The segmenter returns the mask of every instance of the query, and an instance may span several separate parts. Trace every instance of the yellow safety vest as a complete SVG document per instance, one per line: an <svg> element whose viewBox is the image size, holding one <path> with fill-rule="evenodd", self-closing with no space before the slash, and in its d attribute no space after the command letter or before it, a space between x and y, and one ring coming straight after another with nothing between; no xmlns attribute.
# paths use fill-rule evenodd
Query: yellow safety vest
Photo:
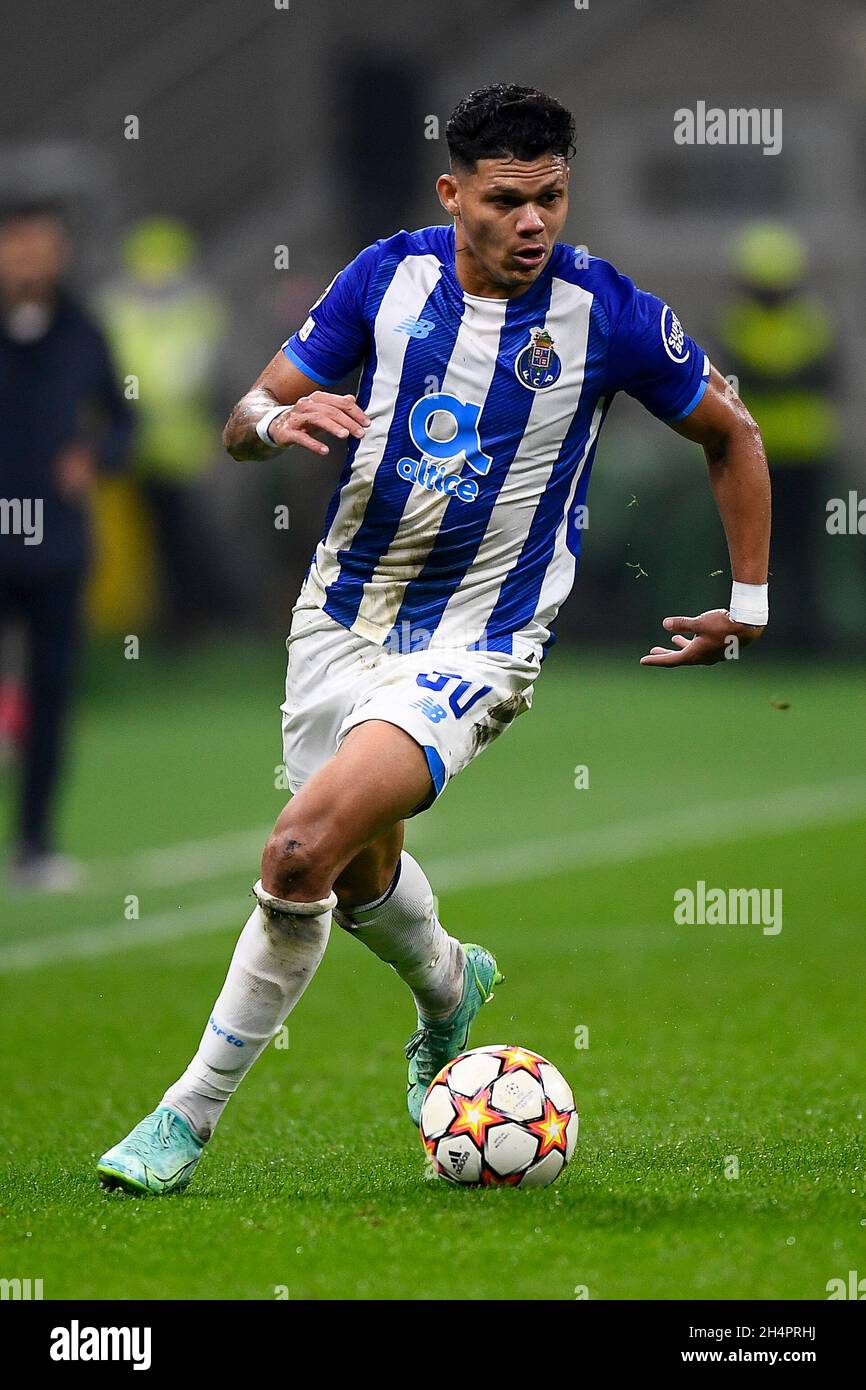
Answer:
<svg viewBox="0 0 866 1390"><path fill-rule="evenodd" d="M745 296L731 304L722 320L721 337L730 355L733 372L739 376L739 394L760 427L770 465L800 464L823 461L837 452L841 438L840 418L829 391L823 384L810 383L810 367L819 373L834 343L829 315L818 301L804 294L769 307Z"/></svg>

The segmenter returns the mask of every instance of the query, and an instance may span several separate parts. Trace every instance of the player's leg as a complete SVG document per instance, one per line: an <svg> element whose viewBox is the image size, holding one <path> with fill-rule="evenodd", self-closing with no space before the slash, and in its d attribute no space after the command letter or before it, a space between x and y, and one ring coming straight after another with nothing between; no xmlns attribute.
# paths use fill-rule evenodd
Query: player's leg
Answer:
<svg viewBox="0 0 866 1390"><path fill-rule="evenodd" d="M53 821L59 781L62 771L65 740L73 692L74 667L79 639L82 581L77 570L50 579L41 579L19 586L29 639L28 686L30 718L21 773L18 842L15 876L19 886L50 890L74 887L79 876L75 864L56 853Z"/></svg>
<svg viewBox="0 0 866 1390"><path fill-rule="evenodd" d="M337 896L332 890L341 872L371 842L376 845L364 857L365 879L356 868L355 883L376 895L392 881L400 854L393 828L430 793L429 773L422 752L404 731L379 721L359 726L283 810L266 845L262 860L262 877L254 889L258 902L239 937L224 985L214 1005L197 1052L183 1076L167 1091L162 1103L180 1112L202 1139L209 1139L226 1103L302 995L324 955Z"/></svg>
<svg viewBox="0 0 866 1390"><path fill-rule="evenodd" d="M447 933L438 920L432 888L420 865L403 850L403 819L428 803L435 791L426 754L415 738L390 722L370 720L351 727L334 758L313 777L279 817L263 859L263 884L280 896L322 892L332 883L338 900L337 922L393 968L414 994L420 1022L435 1023L452 1015L462 1000L466 959L461 943ZM340 793L347 783L362 789L363 814L355 800ZM350 855L334 879L331 871L338 856Z"/></svg>
<svg viewBox="0 0 866 1390"><path fill-rule="evenodd" d="M444 1064L465 1049L472 1023L483 1004L492 997L492 987L501 979L495 958L479 944L464 944L448 934L440 922L431 885L418 862L404 850L390 885L377 899L341 905L334 915L338 924L369 948L377 957L391 965L413 994L418 1023L406 1047L408 1062L407 1104L411 1119L417 1124L423 1098L431 1080Z"/></svg>
<svg viewBox="0 0 866 1390"><path fill-rule="evenodd" d="M302 881L312 893L324 891L325 882L332 882L339 906L337 921L394 968L413 993L420 1014L432 1021L449 1016L460 1001L465 961L462 945L442 929L436 914L432 889L422 869L411 856L403 852L403 818L428 801L434 791L426 758L416 741L401 729L383 721L368 721L351 728L332 761L319 771L286 808L278 820L263 859L263 884L281 896L298 894ZM372 831L375 836L355 851L334 879L329 878L338 845L344 856ZM340 790L347 782L364 788L364 819L351 798L341 798Z"/></svg>
<svg viewBox="0 0 866 1390"><path fill-rule="evenodd" d="M262 855L262 877L254 889L258 901L240 936L224 984L207 1023L197 1053L180 1079L167 1091L159 1108L99 1161L102 1180L140 1191L169 1191L185 1186L228 1100L302 995L323 957L337 900L332 884L362 848L386 834L432 794L432 782L423 752L409 735L392 725L375 720L358 727L282 812ZM373 884L393 879L399 853L395 839L393 855L379 854Z"/></svg>
<svg viewBox="0 0 866 1390"><path fill-rule="evenodd" d="M432 796L434 789L425 754L414 738L391 722L375 719L360 722L344 736L335 754L311 777L283 810L266 845L262 860L262 883L268 893L301 900L317 898L330 888L361 850L389 834ZM368 881L366 887L386 888L400 855L395 834L393 862L380 854L365 861L370 872L376 867L379 877Z"/></svg>
<svg viewBox="0 0 866 1390"><path fill-rule="evenodd" d="M433 1021L448 1017L460 1002L464 976L465 956L461 943L446 932L439 921L432 888L420 864L403 849L403 822L361 851L336 880L334 887L339 902L334 917L337 923L392 968L412 992L420 1017Z"/></svg>
<svg viewBox="0 0 866 1390"><path fill-rule="evenodd" d="M404 851L393 880L368 900L348 891L341 897L335 920L391 965L412 990L417 1008L417 1028L407 1044L409 1116L417 1123L426 1087L443 1065L465 1048L474 1017L492 996L492 988L501 978L494 956L482 946L459 943L440 924L432 889L421 866ZM538 662L497 654L489 656L462 651L435 653L443 668L431 670L432 656L423 653L383 663L365 698L344 723L340 732L346 737L364 720L385 719L406 730L424 751L436 794L531 703L531 683L537 673Z"/></svg>

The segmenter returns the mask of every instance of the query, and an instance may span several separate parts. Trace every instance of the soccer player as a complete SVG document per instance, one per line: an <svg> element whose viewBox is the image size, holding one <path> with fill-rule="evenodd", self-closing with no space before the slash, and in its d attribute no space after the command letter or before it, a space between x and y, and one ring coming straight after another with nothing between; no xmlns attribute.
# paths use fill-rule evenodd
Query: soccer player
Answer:
<svg viewBox="0 0 866 1390"><path fill-rule="evenodd" d="M134 1191L164 1193L186 1186L231 1096L313 979L335 921L396 971L414 995L418 1025L408 1044L408 1113L417 1123L426 1087L439 1069L465 1047L473 1019L501 977L490 952L451 937L438 919L432 889L420 865L402 849L405 819L431 806L450 780L529 706L557 611L574 582L590 470L604 419L617 391L625 390L683 436L702 445L729 548L734 583L730 607L663 621L673 646L654 646L642 660L648 666L710 665L759 636L766 622L770 497L765 456L756 424L669 308L607 263L558 240L567 215L574 118L559 103L533 88L500 85L477 90L460 102L446 127L451 167L436 186L452 225L399 232L363 250L334 280L231 413L223 442L237 460L260 460L294 444L328 459L328 437L349 441L348 453L291 624L283 721L284 757L293 795L265 845L255 901L194 1058L154 1111L98 1162L101 1180ZM336 394L333 388L362 366L357 394Z"/></svg>

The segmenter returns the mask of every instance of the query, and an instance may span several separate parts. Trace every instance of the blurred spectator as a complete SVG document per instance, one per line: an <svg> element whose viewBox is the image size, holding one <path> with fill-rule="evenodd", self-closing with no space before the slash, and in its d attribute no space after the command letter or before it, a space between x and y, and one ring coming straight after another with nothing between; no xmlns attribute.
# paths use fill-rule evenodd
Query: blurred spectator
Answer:
<svg viewBox="0 0 866 1390"><path fill-rule="evenodd" d="M841 425L833 394L837 376L834 326L826 305L806 287L806 249L800 238L785 225L758 221L746 227L735 244L733 259L738 288L723 314L720 326L726 371L738 379L738 392L760 426L771 470L773 490L773 534L770 564L774 638L791 645L801 643L806 620L812 644L815 631L820 631L821 597L817 558L824 527L831 472L841 444Z"/></svg>
<svg viewBox="0 0 866 1390"><path fill-rule="evenodd" d="M195 273L196 243L190 228L166 216L139 221L127 235L123 249L125 275L105 291L102 304L105 324L123 377L134 378L138 391L133 400L137 421L134 469L152 522L160 573L160 626L166 639L176 644L194 637L233 606L223 574L220 552L204 510L201 481L216 457L222 422L214 407L215 367L223 340L227 315L219 296Z"/></svg>
<svg viewBox="0 0 866 1390"><path fill-rule="evenodd" d="M21 780L11 878L17 888L58 889L73 887L78 876L74 863L55 852L52 822L72 688L73 665L79 643L81 595L89 556L87 499L98 469L117 470L123 465L133 421L117 384L104 338L63 285L70 244L61 213L50 205L32 205L13 208L0 215L0 599L0 633L15 619L22 625L26 656L25 702L16 701L14 687L4 686L4 724L21 736Z"/></svg>

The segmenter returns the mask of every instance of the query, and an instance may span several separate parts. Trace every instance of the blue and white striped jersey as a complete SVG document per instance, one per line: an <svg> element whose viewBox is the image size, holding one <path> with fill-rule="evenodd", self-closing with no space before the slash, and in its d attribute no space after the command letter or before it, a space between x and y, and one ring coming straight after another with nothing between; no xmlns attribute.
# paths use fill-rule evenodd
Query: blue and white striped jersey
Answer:
<svg viewBox="0 0 866 1390"><path fill-rule="evenodd" d="M465 294L454 272L454 228L436 226L395 235L366 248L331 283L300 330L282 346L289 361L324 386L333 386L363 363L357 399L372 422L363 440L352 441L306 581L306 590L334 619L365 638L403 650L450 646L543 655L557 611L572 587L579 555L590 472L601 427L615 392L625 390L663 420L681 419L695 408L707 387L708 357L684 332L674 311L602 260L561 242L536 282L517 299L490 299Z"/></svg>

